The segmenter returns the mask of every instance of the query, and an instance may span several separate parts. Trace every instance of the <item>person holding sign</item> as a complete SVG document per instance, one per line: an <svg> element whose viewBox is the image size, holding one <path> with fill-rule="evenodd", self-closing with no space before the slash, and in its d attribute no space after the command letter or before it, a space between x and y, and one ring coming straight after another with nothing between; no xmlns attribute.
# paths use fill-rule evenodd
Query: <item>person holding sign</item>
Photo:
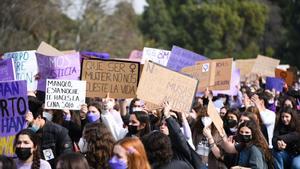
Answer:
<svg viewBox="0 0 300 169"><path fill-rule="evenodd" d="M39 150L38 139L37 135L31 130L29 129L26 129L22 130L17 134L14 142L15 152L18 158L16 161L17 168L20 169L51 169L50 165L47 161L40 159Z"/></svg>
<svg viewBox="0 0 300 169"><path fill-rule="evenodd" d="M72 152L72 142L68 134L68 130L63 127L52 122L43 117L43 111L41 102L40 102L34 97L30 97L29 100L29 110L30 110L26 115L26 120L30 127L28 128L30 129L37 134L40 138L40 143L42 158L48 161L54 169L54 163L56 158L63 153Z"/></svg>

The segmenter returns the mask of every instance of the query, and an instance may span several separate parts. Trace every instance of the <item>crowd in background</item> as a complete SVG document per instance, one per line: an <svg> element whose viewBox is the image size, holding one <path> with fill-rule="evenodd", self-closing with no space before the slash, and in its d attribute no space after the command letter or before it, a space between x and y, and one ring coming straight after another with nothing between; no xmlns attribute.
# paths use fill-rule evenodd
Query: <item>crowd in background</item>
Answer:
<svg viewBox="0 0 300 169"><path fill-rule="evenodd" d="M86 104L82 105L80 111L44 109L44 92L29 93L29 111L26 115L28 127L17 134L14 142L15 158L0 156L0 169L37 169L41 168L46 169L135 169L220 169L233 168L281 169L285 168L300 169L300 126L299 122L300 98L300 90L296 87L285 87L283 92L277 92L273 90L265 90L263 80L259 79L253 82L244 82L238 87L239 91L237 96L221 95L214 96L212 91L207 89L202 96L196 97L191 112L174 112L167 100L154 109L147 108L147 102L137 99L111 99L108 94L106 98L87 98ZM226 134L220 134L208 114L208 105L210 101L215 105L223 122L223 129Z"/></svg>

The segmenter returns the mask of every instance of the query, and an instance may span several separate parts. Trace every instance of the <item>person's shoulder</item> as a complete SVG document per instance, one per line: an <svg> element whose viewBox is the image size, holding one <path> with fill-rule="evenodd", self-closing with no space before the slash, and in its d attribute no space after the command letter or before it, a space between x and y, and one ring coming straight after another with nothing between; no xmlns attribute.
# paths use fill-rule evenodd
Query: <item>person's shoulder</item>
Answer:
<svg viewBox="0 0 300 169"><path fill-rule="evenodd" d="M47 169L51 169L51 166L48 161L41 159L40 160L40 168Z"/></svg>
<svg viewBox="0 0 300 169"><path fill-rule="evenodd" d="M257 154L255 155L262 154L263 153L261 148L253 144L253 145L249 147L249 151L252 153Z"/></svg>

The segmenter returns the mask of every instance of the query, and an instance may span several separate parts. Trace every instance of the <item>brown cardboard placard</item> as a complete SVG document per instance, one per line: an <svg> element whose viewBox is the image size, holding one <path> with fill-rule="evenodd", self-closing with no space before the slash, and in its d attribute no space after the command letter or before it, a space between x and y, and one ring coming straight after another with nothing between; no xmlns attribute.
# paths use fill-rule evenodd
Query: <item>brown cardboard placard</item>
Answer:
<svg viewBox="0 0 300 169"><path fill-rule="evenodd" d="M87 82L86 88L87 92L86 93L88 97L105 97L108 92L111 98L132 98L136 97L136 91L139 79L140 66L138 62L114 60L87 59L84 59L82 63L81 76L81 80L86 80Z"/></svg>
<svg viewBox="0 0 300 169"><path fill-rule="evenodd" d="M37 50L36 49L36 53L39 53L46 56L60 56L64 55L64 53L58 50L52 46L43 41L42 41Z"/></svg>
<svg viewBox="0 0 300 169"><path fill-rule="evenodd" d="M256 59L237 59L239 60L235 60L235 67L238 69L240 69L241 81L245 81L247 76L248 77L249 77L251 73L253 67L255 63Z"/></svg>
<svg viewBox="0 0 300 169"><path fill-rule="evenodd" d="M279 69L275 69L275 77L284 79L287 84L287 85L292 86L294 81L294 73L290 71L286 71Z"/></svg>
<svg viewBox="0 0 300 169"><path fill-rule="evenodd" d="M170 70L167 68L158 64L154 63L150 61L145 61L144 68L142 73L137 91L137 97L143 100L150 102L154 104L159 105L164 101L168 101L170 104L172 109L176 111L183 112L189 112L192 106L193 101L196 91L198 83L198 80L184 75L180 73Z"/></svg>
<svg viewBox="0 0 300 169"><path fill-rule="evenodd" d="M254 65L251 72L254 73L258 74L262 76L275 77L275 70L278 65L279 65L280 61L280 60L264 56L260 55L257 56L257 57Z"/></svg>
<svg viewBox="0 0 300 169"><path fill-rule="evenodd" d="M209 116L212 120L213 123L217 129L221 137L225 136L226 135L225 131L223 127L223 121L220 116L215 107L212 101L210 100L208 105L207 112Z"/></svg>
<svg viewBox="0 0 300 169"><path fill-rule="evenodd" d="M204 91L207 87L212 90L228 90L230 89L230 85L232 69L232 58L226 58L228 59L224 59L206 60L197 62L195 66L186 67L181 70L182 72L190 75L198 79L199 83L198 92L200 92Z"/></svg>

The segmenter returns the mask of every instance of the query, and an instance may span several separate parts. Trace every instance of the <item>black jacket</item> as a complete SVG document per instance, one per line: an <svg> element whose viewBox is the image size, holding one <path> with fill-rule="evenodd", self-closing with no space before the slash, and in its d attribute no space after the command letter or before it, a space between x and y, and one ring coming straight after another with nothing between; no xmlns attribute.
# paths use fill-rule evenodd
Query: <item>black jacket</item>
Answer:
<svg viewBox="0 0 300 169"><path fill-rule="evenodd" d="M276 126L274 133L274 135L272 141L274 149L278 150L277 143L278 140L283 140L287 145L286 149L285 150L291 153L294 153L299 154L300 152L300 132L293 130L286 126L281 125L277 127Z"/></svg>
<svg viewBox="0 0 300 169"><path fill-rule="evenodd" d="M205 165L201 163L200 158L196 152L191 148L185 139L185 138L182 132L181 131L179 124L176 121L176 120L171 117L170 117L166 119L166 120L169 131L169 136L171 141L172 147L174 154L174 159L179 160L185 161L190 167L190 168L199 169L203 167Z"/></svg>
<svg viewBox="0 0 300 169"><path fill-rule="evenodd" d="M188 164L183 161L177 160L173 160L168 163L163 165L159 165L156 163L152 164L151 167L153 169L189 169L191 168Z"/></svg>
<svg viewBox="0 0 300 169"><path fill-rule="evenodd" d="M55 168L55 159L57 159L61 154L69 152L72 152L72 142L68 134L68 130L65 128L52 122L46 120L46 121L45 125L36 133L40 136L40 142L41 158L46 160L50 163L52 168ZM54 154L51 154L51 150L52 152Z"/></svg>

